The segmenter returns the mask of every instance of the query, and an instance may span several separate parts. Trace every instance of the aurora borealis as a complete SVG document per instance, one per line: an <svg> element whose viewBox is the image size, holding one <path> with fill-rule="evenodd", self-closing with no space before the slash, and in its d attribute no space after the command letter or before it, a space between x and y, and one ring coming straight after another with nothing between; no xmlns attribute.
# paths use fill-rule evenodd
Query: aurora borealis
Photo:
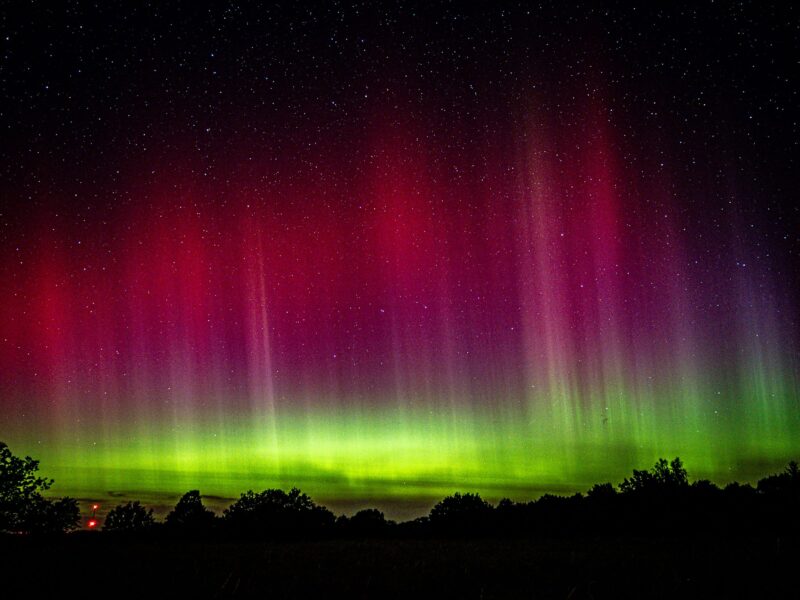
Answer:
<svg viewBox="0 0 800 600"><path fill-rule="evenodd" d="M580 491L598 481L614 481L661 456L681 456L691 475L723 482L756 478L800 455L800 391L798 387L798 215L796 203L796 90L781 44L791 36L780 15L717 8L662 15L560 8L463 11L435 3L424 8L396 5L384 11L335 4L323 11L250 7L205 14L187 9L78 9L56 14L6 15L0 234L0 440L41 460L43 472L57 480L54 491L83 497L177 495L191 488L226 498L245 490L297 485L317 498L367 504L433 498L458 490L479 491L487 497L529 498L547 490Z"/></svg>

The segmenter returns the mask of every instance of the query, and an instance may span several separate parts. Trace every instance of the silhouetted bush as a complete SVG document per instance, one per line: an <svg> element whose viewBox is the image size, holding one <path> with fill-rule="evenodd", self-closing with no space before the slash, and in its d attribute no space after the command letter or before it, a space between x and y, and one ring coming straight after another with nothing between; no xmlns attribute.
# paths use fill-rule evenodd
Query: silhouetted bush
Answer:
<svg viewBox="0 0 800 600"><path fill-rule="evenodd" d="M288 493L278 489L269 489L259 493L251 491L242 494L239 500L223 512L223 523L227 532L238 536L253 537L282 537L289 534L296 535L325 534L332 530L336 517L326 508L315 504L311 498L296 488L292 488Z"/></svg>
<svg viewBox="0 0 800 600"><path fill-rule="evenodd" d="M376 509L365 509L359 511L348 520L348 531L354 535L365 536L372 536L384 534L390 526L390 522L385 519L384 513Z"/></svg>
<svg viewBox="0 0 800 600"><path fill-rule="evenodd" d="M141 505L139 501L133 501L122 505L118 505L110 511L106 517L103 529L104 531L133 533L146 531L150 529L155 525L155 521L152 509L146 509Z"/></svg>
<svg viewBox="0 0 800 600"><path fill-rule="evenodd" d="M21 458L14 456L6 444L0 441L0 532L30 533L45 534L62 533L76 528L81 520L77 500L67 497L55 500L43 498L42 492L49 490L53 483L52 479L37 477L39 462L28 456Z"/></svg>
<svg viewBox="0 0 800 600"><path fill-rule="evenodd" d="M40 498L32 501L24 516L24 530L36 534L57 534L76 529L80 523L80 512L77 500L67 497L54 500Z"/></svg>
<svg viewBox="0 0 800 600"><path fill-rule="evenodd" d="M595 484L586 494L587 499L596 502L606 502L613 501L617 495L617 491L611 483L604 483L600 484Z"/></svg>
<svg viewBox="0 0 800 600"><path fill-rule="evenodd" d="M634 470L631 479L626 478L619 486L621 493L654 493L661 494L665 492L678 490L688 487L688 475L680 460L677 456L670 462L663 458L658 459L655 465L650 471L642 470Z"/></svg>
<svg viewBox="0 0 800 600"><path fill-rule="evenodd" d="M481 498L479 494L465 493L466 494L456 493L445 498L434 506L429 515L430 524L434 531L465 534L485 532L490 524L493 508L490 504Z"/></svg>
<svg viewBox="0 0 800 600"><path fill-rule="evenodd" d="M397 533L399 537L408 538L415 538L426 537L430 535L430 520L428 516L423 516L412 520L399 523L396 528Z"/></svg>
<svg viewBox="0 0 800 600"><path fill-rule="evenodd" d="M377 509L371 508L361 510L352 516L341 515L335 519L335 529L338 534L350 537L377 537L384 536L388 533L390 529L395 527L397 523L385 519L384 513Z"/></svg>
<svg viewBox="0 0 800 600"><path fill-rule="evenodd" d="M763 507L762 526L787 533L800 534L800 470L796 461L791 461L782 473L771 475L759 480L756 487L756 492Z"/></svg>
<svg viewBox="0 0 800 600"><path fill-rule="evenodd" d="M783 473L768 476L758 481L756 490L760 493L777 496L783 496L789 498L796 498L800 497L800 470L797 462L791 461Z"/></svg>
<svg viewBox="0 0 800 600"><path fill-rule="evenodd" d="M191 490L182 496L172 511L166 516L165 523L168 531L189 535L199 535L207 533L215 526L216 515L204 506L198 490Z"/></svg>

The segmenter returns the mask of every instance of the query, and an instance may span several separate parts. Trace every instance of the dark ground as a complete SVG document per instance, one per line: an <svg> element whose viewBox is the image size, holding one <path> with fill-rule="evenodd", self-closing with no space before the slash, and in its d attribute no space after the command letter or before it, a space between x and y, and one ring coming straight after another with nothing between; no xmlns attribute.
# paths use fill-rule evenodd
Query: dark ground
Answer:
<svg viewBox="0 0 800 600"><path fill-rule="evenodd" d="M441 598L721 598L800 597L800 588L796 587L800 554L797 542L773 538L681 541L628 539L535 541L515 540L385 540L253 543L204 543L169 540L137 541L115 539L102 534L78 535L51 540L11 537L0 540L0 579L3 598L80 597L303 598L307 597L392 598L436 597Z"/></svg>

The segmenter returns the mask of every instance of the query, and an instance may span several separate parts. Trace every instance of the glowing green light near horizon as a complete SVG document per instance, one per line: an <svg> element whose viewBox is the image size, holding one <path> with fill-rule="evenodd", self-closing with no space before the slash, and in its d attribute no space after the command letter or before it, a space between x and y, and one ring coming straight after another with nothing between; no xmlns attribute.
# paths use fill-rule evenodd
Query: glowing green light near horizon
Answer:
<svg viewBox="0 0 800 600"><path fill-rule="evenodd" d="M532 394L522 409L461 409L455 413L445 410L368 408L359 411L326 409L277 415L277 439L268 438L253 417L200 418L188 413L171 422L149 423L138 428L120 424L104 441L90 442L95 425L89 424L39 448L24 442L19 449L41 458L43 472L56 478L58 493L84 496L112 490L135 496L136 492L174 494L199 487L205 494L232 497L245 490L297 486L324 499L434 498L460 490L478 491L488 498L530 499L545 491L584 491L594 483L608 480L617 482L633 468L647 467L659 456L681 455L693 478L710 478L722 483L761 477L767 464L778 469L797 449L797 420L775 421L776 406L782 402L788 410L797 400L795 383L787 379L762 389L755 385L723 387L722 381L688 386L697 396L681 396L681 386L668 386L649 395L619 387L619 393L609 395L605 406L589 401L582 410L580 400L547 402ZM751 457L752 463L741 463L741 456ZM753 414L752 407L761 405L762 411ZM756 394L750 403L745 394Z"/></svg>

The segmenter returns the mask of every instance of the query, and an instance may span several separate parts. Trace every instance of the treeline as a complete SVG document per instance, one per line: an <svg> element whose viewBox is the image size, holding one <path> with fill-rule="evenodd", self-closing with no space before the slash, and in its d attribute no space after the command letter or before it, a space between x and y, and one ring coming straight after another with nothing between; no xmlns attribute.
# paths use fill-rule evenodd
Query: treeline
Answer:
<svg viewBox="0 0 800 600"><path fill-rule="evenodd" d="M351 537L493 536L498 537L539 536L556 537L597 535L682 536L697 534L734 535L797 535L800 531L800 473L796 462L790 462L784 472L761 479L756 486L734 483L722 488L707 480L690 482L686 470L678 457L670 462L660 458L650 470L636 470L615 487L612 483L595 484L587 493L568 496L545 495L529 503L502 499L495 507L475 493L449 495L433 507L428 516L401 523L389 520L377 509L362 510L351 516L337 516L295 487L288 492L273 488L259 492L247 491L219 516L204 506L199 490L187 491L163 522L157 521L152 510L134 501L111 508L102 525L103 533L124 536L168 536L209 539L289 539ZM79 528L81 520L76 499L45 499L41 492L48 490L54 481L37 477L38 461L13 456L5 443L0 442L0 532L24 534L61 533Z"/></svg>
<svg viewBox="0 0 800 600"><path fill-rule="evenodd" d="M287 492L276 489L245 493L218 517L204 506L199 491L193 490L184 495L162 524L156 521L152 512L134 501L115 507L106 518L104 531L130 535L160 535L247 540L355 537L513 537L526 536L561 537L595 535L673 536L700 535L797 535L800 531L800 474L797 463L791 462L784 472L761 479L756 486L734 483L721 488L706 479L690 483L680 458L670 461L661 458L650 470L637 470L616 487L609 483L595 485L587 493L568 496L545 495L534 501L518 503L504 498L495 507L476 494L452 494L435 505L428 516L400 524L386 519L378 509L361 510L351 517L335 515L296 488Z"/></svg>

